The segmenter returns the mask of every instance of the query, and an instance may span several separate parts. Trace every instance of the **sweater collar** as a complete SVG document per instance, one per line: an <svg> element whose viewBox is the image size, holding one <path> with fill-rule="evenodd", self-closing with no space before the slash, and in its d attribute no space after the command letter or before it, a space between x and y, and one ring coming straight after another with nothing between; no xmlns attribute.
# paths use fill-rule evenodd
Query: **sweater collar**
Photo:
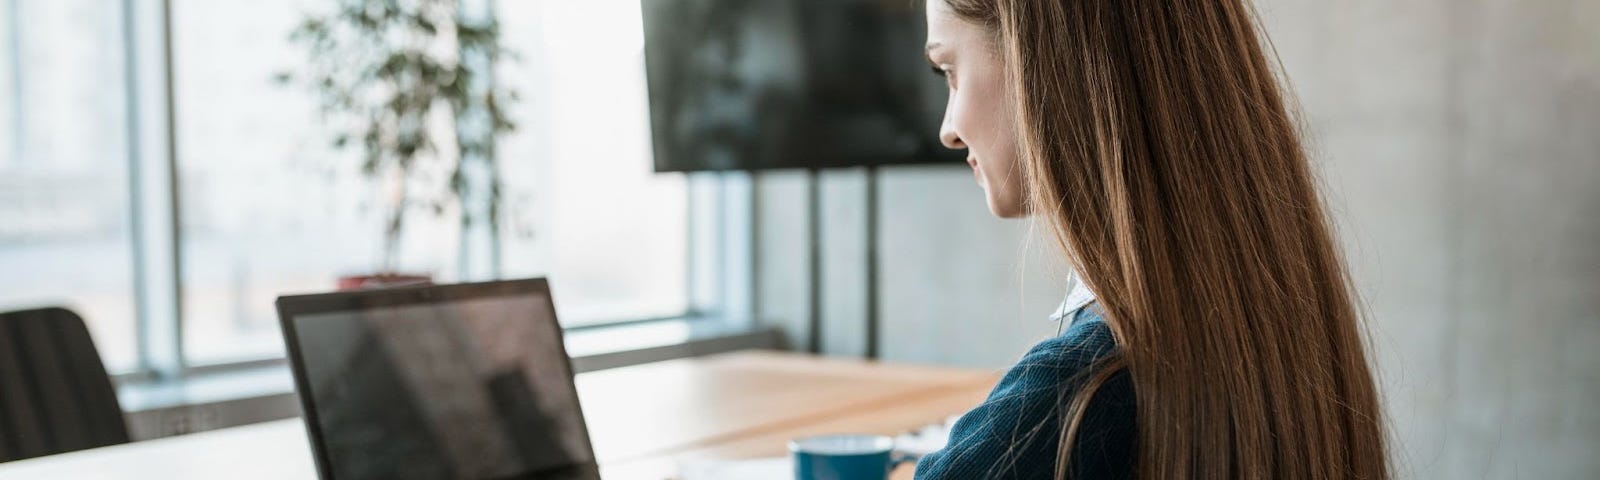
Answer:
<svg viewBox="0 0 1600 480"><path fill-rule="evenodd" d="M1094 301L1096 296L1081 279L1075 271L1070 277L1066 295L1056 311L1048 317L1052 322L1061 322L1072 318L1076 312Z"/></svg>

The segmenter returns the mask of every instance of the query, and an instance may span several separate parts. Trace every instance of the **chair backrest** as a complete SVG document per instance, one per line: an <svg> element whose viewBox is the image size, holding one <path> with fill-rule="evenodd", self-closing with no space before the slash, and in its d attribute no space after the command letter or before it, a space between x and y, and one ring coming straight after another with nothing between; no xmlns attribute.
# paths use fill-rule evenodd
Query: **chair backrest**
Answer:
<svg viewBox="0 0 1600 480"><path fill-rule="evenodd" d="M0 314L0 463L129 442L126 424L112 384L82 318L70 311L57 307Z"/></svg>

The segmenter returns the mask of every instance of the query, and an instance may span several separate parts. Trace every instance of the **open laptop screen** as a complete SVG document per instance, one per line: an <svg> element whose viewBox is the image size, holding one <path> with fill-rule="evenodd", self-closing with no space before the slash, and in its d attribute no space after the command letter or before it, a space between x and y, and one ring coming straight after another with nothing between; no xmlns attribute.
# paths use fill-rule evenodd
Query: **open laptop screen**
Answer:
<svg viewBox="0 0 1600 480"><path fill-rule="evenodd" d="M358 292L283 298L278 302L312 439L323 478L340 480L395 479L597 479L594 460L547 285L540 280Z"/></svg>

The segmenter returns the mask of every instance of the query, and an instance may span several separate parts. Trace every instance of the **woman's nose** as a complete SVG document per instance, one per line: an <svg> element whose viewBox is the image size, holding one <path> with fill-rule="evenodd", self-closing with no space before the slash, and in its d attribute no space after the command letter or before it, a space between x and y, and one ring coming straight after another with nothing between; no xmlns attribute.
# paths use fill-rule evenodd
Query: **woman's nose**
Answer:
<svg viewBox="0 0 1600 480"><path fill-rule="evenodd" d="M948 120L942 122L939 134L940 140L943 145L948 148L957 150L966 149L967 147L959 135Z"/></svg>

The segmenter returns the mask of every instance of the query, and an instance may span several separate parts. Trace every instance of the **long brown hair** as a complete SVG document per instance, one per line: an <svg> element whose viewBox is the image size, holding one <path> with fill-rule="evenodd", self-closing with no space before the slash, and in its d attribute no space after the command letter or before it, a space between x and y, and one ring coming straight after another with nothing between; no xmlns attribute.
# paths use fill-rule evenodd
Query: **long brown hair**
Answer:
<svg viewBox="0 0 1600 480"><path fill-rule="evenodd" d="M1120 348L1068 403L1057 473L1062 476L1088 399L1114 368L1128 369L1138 404L1138 476L1143 478L1386 479L1389 475L1380 409L1352 291L1291 112L1255 24L1255 13L1241 0L944 0L957 15L992 32L1016 95L1023 171L1030 211L1050 224L1056 240L1097 297Z"/></svg>

